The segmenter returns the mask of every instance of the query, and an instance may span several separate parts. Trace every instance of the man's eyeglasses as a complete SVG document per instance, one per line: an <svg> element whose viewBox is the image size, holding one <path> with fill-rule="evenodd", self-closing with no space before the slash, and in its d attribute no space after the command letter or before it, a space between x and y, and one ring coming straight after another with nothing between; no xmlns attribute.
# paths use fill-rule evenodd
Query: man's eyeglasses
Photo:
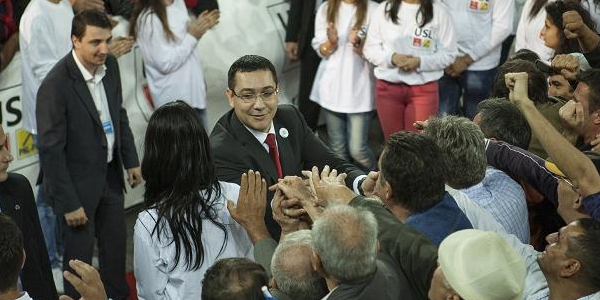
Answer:
<svg viewBox="0 0 600 300"><path fill-rule="evenodd" d="M254 103L259 96L263 100L261 101L267 102L275 100L276 96L279 93L278 89L269 89L267 90L263 90L262 92L258 93L243 92L241 93L243 94L239 95L233 90L231 90L231 91L235 97L239 98L242 102L249 104L250 103Z"/></svg>

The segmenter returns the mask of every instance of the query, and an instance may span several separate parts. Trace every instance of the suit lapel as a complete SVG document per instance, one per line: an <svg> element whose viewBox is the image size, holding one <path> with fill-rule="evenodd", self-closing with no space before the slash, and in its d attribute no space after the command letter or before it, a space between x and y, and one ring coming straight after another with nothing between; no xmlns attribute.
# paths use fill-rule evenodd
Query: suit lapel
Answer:
<svg viewBox="0 0 600 300"><path fill-rule="evenodd" d="M6 183L0 183L0 208L3 213L11 217L17 224L21 229L23 220L22 219L21 208L11 190L4 185Z"/></svg>
<svg viewBox="0 0 600 300"><path fill-rule="evenodd" d="M233 111L232 112L232 132L236 132L236 137L245 148L238 151L247 151L257 162L258 166L256 171L260 171L263 177L272 179L271 181L267 180L267 183L276 183L278 178L277 169L269 153L250 131L241 123Z"/></svg>
<svg viewBox="0 0 600 300"><path fill-rule="evenodd" d="M276 118L274 118L273 123L275 128L275 132L277 139L277 143L279 152L279 156L282 169L284 176L286 175L296 174L296 169L293 157L294 153L293 148L291 144L292 137L288 136L293 133L288 131L288 129L278 122ZM283 137L280 133L285 132Z"/></svg>
<svg viewBox="0 0 600 300"><path fill-rule="evenodd" d="M111 96L115 93L116 88L115 84L116 84L115 80L111 80L115 77L112 77L110 72L113 71L108 69L109 67L109 61L110 57L108 56L105 64L107 67L106 74L102 80L107 99L109 110L114 128L119 120L118 116L118 112L120 108L115 100L118 100Z"/></svg>
<svg viewBox="0 0 600 300"><path fill-rule="evenodd" d="M84 105L90 114L92 118L97 124L101 126L101 124L98 113L91 94L83 77L73 57L72 53L68 54L67 66L72 78L74 79L73 83L74 87L79 99Z"/></svg>

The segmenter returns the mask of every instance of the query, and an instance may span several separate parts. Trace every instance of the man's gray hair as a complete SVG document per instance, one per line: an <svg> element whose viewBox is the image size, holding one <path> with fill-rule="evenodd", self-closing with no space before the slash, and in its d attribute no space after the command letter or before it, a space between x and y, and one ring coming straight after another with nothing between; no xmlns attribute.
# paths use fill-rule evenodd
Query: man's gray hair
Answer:
<svg viewBox="0 0 600 300"><path fill-rule="evenodd" d="M442 151L445 171L445 176L447 184L456 189L461 189L470 187L482 181L484 177L487 164L485 152L484 135L478 126L466 118L454 116L446 116L442 118L429 118L428 124L423 133L433 139Z"/></svg>
<svg viewBox="0 0 600 300"><path fill-rule="evenodd" d="M326 272L338 281L343 282L358 280L366 277L376 272L377 238L378 228L376 219L372 213L363 209L358 209L344 205L334 205L327 208L315 222L312 229L312 238L314 250L318 255Z"/></svg>
<svg viewBox="0 0 600 300"><path fill-rule="evenodd" d="M320 274L313 270L310 262L310 258L313 250L310 230L300 230L289 234L279 243L273 255L271 263L271 271L274 278L280 291L293 299L317 300L323 298L328 292L324 279Z"/></svg>

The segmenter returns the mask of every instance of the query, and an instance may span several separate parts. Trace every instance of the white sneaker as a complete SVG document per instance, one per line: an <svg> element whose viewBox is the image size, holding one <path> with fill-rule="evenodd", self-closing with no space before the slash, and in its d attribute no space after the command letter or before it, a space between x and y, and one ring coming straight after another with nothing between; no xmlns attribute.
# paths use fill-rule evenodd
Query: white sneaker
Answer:
<svg viewBox="0 0 600 300"><path fill-rule="evenodd" d="M58 293L60 294L64 294L63 271L59 268L53 268L52 271L53 279Z"/></svg>

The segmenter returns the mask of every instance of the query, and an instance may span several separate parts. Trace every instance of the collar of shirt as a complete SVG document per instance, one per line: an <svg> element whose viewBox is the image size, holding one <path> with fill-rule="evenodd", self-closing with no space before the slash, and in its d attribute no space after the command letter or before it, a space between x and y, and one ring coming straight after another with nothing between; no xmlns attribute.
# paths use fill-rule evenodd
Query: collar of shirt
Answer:
<svg viewBox="0 0 600 300"><path fill-rule="evenodd" d="M96 70L95 74L92 75L83 65L78 58L75 52L75 50L72 50L72 54L77 65L85 81L88 82L92 81L95 84L97 84L102 81L102 80L106 73L106 67L104 64L98 67Z"/></svg>
<svg viewBox="0 0 600 300"><path fill-rule="evenodd" d="M577 300L591 300L600 299L600 292L597 292L580 298Z"/></svg>
<svg viewBox="0 0 600 300"><path fill-rule="evenodd" d="M245 125L244 126L263 146L266 150L268 153L268 145L266 145L265 140L266 139L268 134L272 133L275 134L274 126L272 121L271 120L270 128L268 132L263 132L255 130L250 128ZM274 140L277 141L277 139Z"/></svg>

